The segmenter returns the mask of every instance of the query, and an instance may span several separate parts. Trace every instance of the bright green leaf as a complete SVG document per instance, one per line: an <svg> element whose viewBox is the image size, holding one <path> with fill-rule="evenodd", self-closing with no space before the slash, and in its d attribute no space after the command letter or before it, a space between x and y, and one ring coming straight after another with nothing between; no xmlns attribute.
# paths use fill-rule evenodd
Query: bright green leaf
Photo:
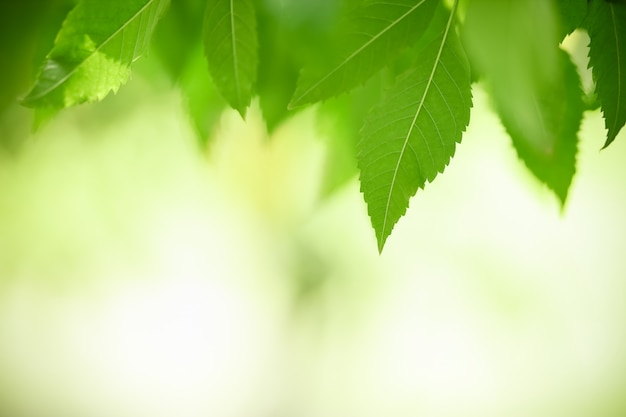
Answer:
<svg viewBox="0 0 626 417"><path fill-rule="evenodd" d="M348 94L328 100L320 105L317 110L317 127L321 135L326 138L326 155L324 163L320 193L322 197L327 197L350 180L356 177L358 170L356 158L358 140L359 136L358 132L364 121L370 109L380 102L385 88L388 84L386 70L373 77L363 86L356 89Z"/></svg>
<svg viewBox="0 0 626 417"><path fill-rule="evenodd" d="M563 205L565 202L570 184L575 171L577 144L578 140L577 136L583 113L584 106L579 76L576 68L565 51L561 51L561 60L562 76L554 83L549 85L542 91L534 91L537 117L540 122L540 133L550 138L535 138L529 137L530 132L520 121L516 115L500 111L501 120L512 139L519 156L536 177L556 193ZM536 148L535 143L552 144L543 148Z"/></svg>
<svg viewBox="0 0 626 417"><path fill-rule="evenodd" d="M517 119L517 124L525 127L531 145L539 150L552 148L555 143L542 141L552 141L554 137L543 133L542 120L536 106L536 92L546 90L551 84L558 83L561 76L558 44L558 18L552 1L540 0L473 0L468 6L464 29L464 44L473 67L485 82L492 99L501 114L506 114Z"/></svg>
<svg viewBox="0 0 626 417"><path fill-rule="evenodd" d="M608 2L604 0L592 0L590 3L587 24L590 39L589 60L596 86L596 92L598 96L608 132L607 138L604 147L608 146L615 138L626 122L626 3Z"/></svg>
<svg viewBox="0 0 626 417"><path fill-rule="evenodd" d="M406 211L411 197L428 182L432 182L438 173L442 172L454 154L456 145L469 122L471 103L471 85L469 65L462 47L454 31L454 10L442 31L442 36L424 49L414 68L398 79L388 98L370 112L362 129L358 157L361 186L378 242L378 247L381 251L395 224Z"/></svg>
<svg viewBox="0 0 626 417"><path fill-rule="evenodd" d="M205 51L211 75L218 89L231 106L235 109L244 117L253 95L257 73L258 59L258 47L256 14L252 0L210 0L207 5L204 23L204 37Z"/></svg>
<svg viewBox="0 0 626 417"><path fill-rule="evenodd" d="M437 0L372 0L355 9L342 21L337 50L330 48L328 59L311 62L302 70L295 93L290 104L292 108L319 101L341 94L363 83L393 59L406 46L417 41L426 29L437 4Z"/></svg>
<svg viewBox="0 0 626 417"><path fill-rule="evenodd" d="M130 77L130 66L146 49L157 21L168 4L168 0L83 0L69 13L45 62L34 87L23 100L23 104L36 107L62 108L85 102L101 100L111 91L116 91Z"/></svg>
<svg viewBox="0 0 626 417"><path fill-rule="evenodd" d="M221 114L226 107L226 103L217 91L209 75L206 60L203 54L201 45L197 43L196 48L191 49L187 62L178 80L178 85L181 91L183 100L191 122L198 136L201 145L206 145L211 136L212 130L217 123Z"/></svg>

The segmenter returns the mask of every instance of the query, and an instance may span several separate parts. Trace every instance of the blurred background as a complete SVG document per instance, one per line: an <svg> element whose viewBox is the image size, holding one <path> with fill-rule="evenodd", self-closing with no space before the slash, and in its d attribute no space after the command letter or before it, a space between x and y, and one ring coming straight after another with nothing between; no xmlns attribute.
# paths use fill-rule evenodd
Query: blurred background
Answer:
<svg viewBox="0 0 626 417"><path fill-rule="evenodd" d="M33 113L6 99L0 118L0 388L0 415L10 417L325 417L338 416L527 417L626 416L626 183L626 138L623 132L607 150L599 151L606 137L600 112L587 112L580 132L578 169L565 207L523 167L478 83L475 87L471 124L447 171L415 196L380 256L356 177L329 191L324 182L334 138L320 127L315 108L292 115L269 132L255 101L245 121L233 110L216 111L213 126L200 144L180 93L160 71L155 52L139 62L130 84L102 102L67 110L32 131Z"/></svg>

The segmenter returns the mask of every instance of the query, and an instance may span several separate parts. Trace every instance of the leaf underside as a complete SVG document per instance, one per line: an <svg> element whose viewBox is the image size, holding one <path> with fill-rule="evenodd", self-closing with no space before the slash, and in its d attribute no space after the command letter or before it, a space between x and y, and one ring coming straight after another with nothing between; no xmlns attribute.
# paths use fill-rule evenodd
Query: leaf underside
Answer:
<svg viewBox="0 0 626 417"><path fill-rule="evenodd" d="M34 87L22 101L24 105L42 108L60 109L81 103L101 100L111 91L115 91L130 78L130 65L145 52L158 19L163 13L170 0L83 0L68 14L58 35L54 46L45 61Z"/></svg>
<svg viewBox="0 0 626 417"><path fill-rule="evenodd" d="M370 112L361 131L361 139L358 145L358 158L361 186L378 242L378 247L381 251L395 224L406 211L411 197L428 182L432 181L447 165L454 154L456 145L469 122L471 104L471 85L469 64L453 27L454 18L452 13L440 37L426 47L413 67L400 77L390 92L388 98Z"/></svg>
<svg viewBox="0 0 626 417"><path fill-rule="evenodd" d="M592 0L589 5L587 27L590 39L589 52L589 60L596 86L596 93L599 99L608 132L604 148L612 143L626 121L626 4L601 0Z"/></svg>
<svg viewBox="0 0 626 417"><path fill-rule="evenodd" d="M406 46L418 40L427 27L437 4L437 0L372 0L353 10L351 14L343 19L340 26L339 50L330 51L332 56L324 62L311 62L302 69L296 90L289 106L293 108L323 100L341 94L362 84L393 59Z"/></svg>
<svg viewBox="0 0 626 417"><path fill-rule="evenodd" d="M519 156L535 176L553 190L564 206L570 185L575 172L578 134L584 108L580 79L576 68L570 59L567 53L560 50L562 75L553 83L545 86L542 91L533 91L536 107L536 119L539 129L533 131L539 133L542 137L531 137L529 129L515 115L499 109L498 113L504 126L511 137L514 145ZM545 144L542 148L535 144Z"/></svg>
<svg viewBox="0 0 626 417"><path fill-rule="evenodd" d="M256 14L252 0L215 0L208 2L205 16L203 32L205 51L211 76L217 88L231 106L244 116L253 96L257 73L258 59L258 44Z"/></svg>

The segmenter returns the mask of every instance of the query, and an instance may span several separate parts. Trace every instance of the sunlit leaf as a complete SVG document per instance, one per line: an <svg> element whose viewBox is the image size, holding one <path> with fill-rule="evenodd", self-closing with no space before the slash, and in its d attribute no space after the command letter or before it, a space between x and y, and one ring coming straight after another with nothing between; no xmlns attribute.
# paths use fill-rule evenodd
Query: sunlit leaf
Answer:
<svg viewBox="0 0 626 417"><path fill-rule="evenodd" d="M211 75L218 89L232 107L244 117L253 95L257 73L258 57L258 47L256 14L252 0L215 0L207 2L203 32L206 55Z"/></svg>
<svg viewBox="0 0 626 417"><path fill-rule="evenodd" d="M358 145L358 158L361 186L378 242L378 247L381 251L395 224L406 211L411 197L428 182L433 181L437 174L443 171L455 151L456 145L469 122L471 103L471 86L469 65L462 47L454 31L454 11L442 31L441 36L424 49L414 68L398 79L388 98L370 112L361 132L362 138Z"/></svg>
<svg viewBox="0 0 626 417"><path fill-rule="evenodd" d="M607 138L604 147L608 146L615 138L626 122L626 4L619 2L608 2L604 0L592 0L589 5L589 10L587 24L590 40L589 58L596 86L596 92L598 96L608 132Z"/></svg>
<svg viewBox="0 0 626 417"><path fill-rule="evenodd" d="M541 134L550 138L532 138L529 131L514 114L498 111L502 122L512 139L519 156L536 177L556 193L562 204L565 202L575 169L578 138L577 136L581 121L584 107L579 76L575 66L571 61L567 53L561 51L561 60L562 76L554 83L549 85L542 91L534 91L537 115L540 125ZM536 147L535 143L552 144L543 148Z"/></svg>
<svg viewBox="0 0 626 417"><path fill-rule="evenodd" d="M296 107L326 99L343 93L363 83L395 57L402 48L418 40L427 27L437 4L437 0L390 0L386 1L372 0L357 8L343 20L338 37L339 47L330 49L328 59L311 62L303 68L290 107Z"/></svg>
<svg viewBox="0 0 626 417"><path fill-rule="evenodd" d="M48 55L34 87L23 100L24 105L40 107L62 108L85 102L101 100L111 91L116 91L130 77L130 66L146 49L158 19L168 4L168 0L82 0L68 15L57 37L54 47Z"/></svg>

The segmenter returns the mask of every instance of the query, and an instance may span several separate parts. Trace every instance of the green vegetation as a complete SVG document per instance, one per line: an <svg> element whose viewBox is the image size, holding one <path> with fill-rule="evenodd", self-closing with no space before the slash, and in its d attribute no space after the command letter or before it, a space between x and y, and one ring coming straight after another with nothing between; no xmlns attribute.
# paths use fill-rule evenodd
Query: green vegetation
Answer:
<svg viewBox="0 0 626 417"><path fill-rule="evenodd" d="M360 171L361 188L381 252L397 221L405 214L412 196L446 168L469 122L472 103L472 81L483 84L518 154L535 177L552 190L564 206L576 167L578 132L585 109L601 107L608 132L605 147L614 141L626 121L626 4L622 1L594 0L453 0L318 0L218 0L206 2L199 0L79 0L77 4L60 0L49 1L3 5L6 22L2 41L8 64L4 69L2 108L15 98L26 83L23 70L46 49L30 92L22 96L22 104L36 109L37 120L45 120L66 107L101 100L110 92L114 92L131 77L131 65L151 47L162 59L163 66L184 92L189 112L202 141L208 139L211 125L226 103L244 116L253 98L258 96L262 112L270 131L305 105L318 105L320 114L334 114L341 120L332 149L337 151L329 171L337 174L331 182L336 186ZM588 92L581 87L580 72L560 44L573 30L586 30L590 37L589 62L595 86ZM35 24L20 26L14 20L30 14ZM195 59L202 47L207 61Z"/></svg>

